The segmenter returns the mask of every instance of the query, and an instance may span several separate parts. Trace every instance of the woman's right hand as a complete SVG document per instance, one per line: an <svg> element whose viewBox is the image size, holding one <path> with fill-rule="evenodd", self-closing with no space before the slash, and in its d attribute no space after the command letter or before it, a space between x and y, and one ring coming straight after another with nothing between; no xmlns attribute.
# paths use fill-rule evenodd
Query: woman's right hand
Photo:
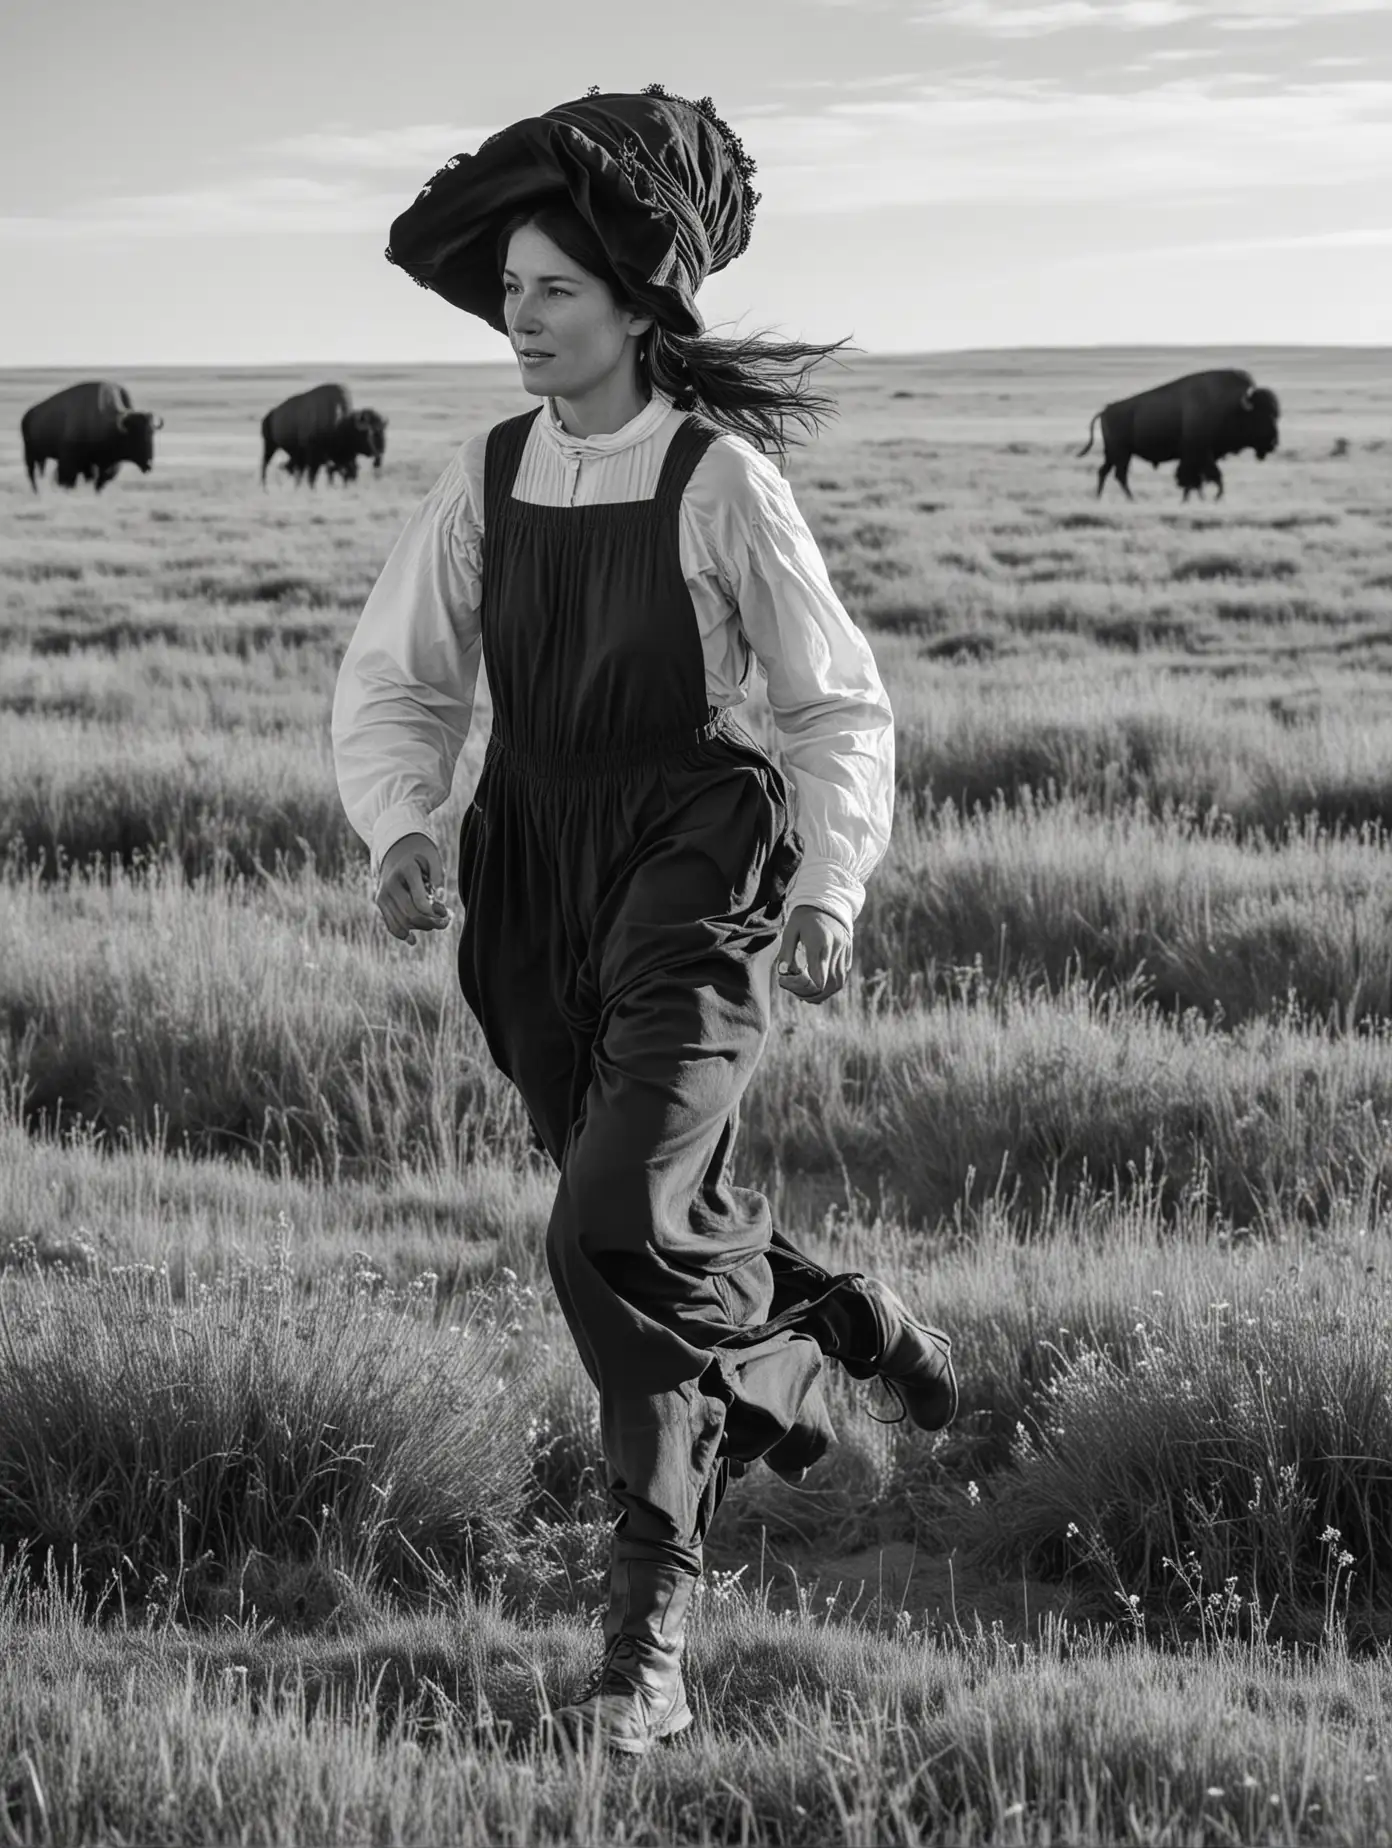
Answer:
<svg viewBox="0 0 1392 1848"><path fill-rule="evenodd" d="M396 938L414 946L416 929L436 930L447 928L453 916L444 902L444 874L442 858L432 837L422 833L411 833L394 842L382 859L375 901L388 930Z"/></svg>

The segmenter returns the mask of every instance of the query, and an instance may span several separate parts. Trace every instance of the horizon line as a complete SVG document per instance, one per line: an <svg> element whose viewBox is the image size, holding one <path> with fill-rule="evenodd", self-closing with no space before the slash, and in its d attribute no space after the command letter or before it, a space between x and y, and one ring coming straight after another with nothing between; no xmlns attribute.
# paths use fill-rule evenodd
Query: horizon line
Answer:
<svg viewBox="0 0 1392 1848"><path fill-rule="evenodd" d="M910 361L990 354L1093 354L1143 352L1196 352L1214 348L1238 348L1254 354L1276 352L1325 352L1392 353L1392 341L1246 341L1216 338L1211 340L1167 342L1150 340L1095 343L1020 343L934 348L858 350L841 363L848 368L865 361ZM103 361L58 360L0 363L0 376L31 372L127 369L147 372L274 371L297 369L490 370L512 374L516 368L507 360L374 359L332 360L291 358L237 361L211 359L170 363L135 359Z"/></svg>

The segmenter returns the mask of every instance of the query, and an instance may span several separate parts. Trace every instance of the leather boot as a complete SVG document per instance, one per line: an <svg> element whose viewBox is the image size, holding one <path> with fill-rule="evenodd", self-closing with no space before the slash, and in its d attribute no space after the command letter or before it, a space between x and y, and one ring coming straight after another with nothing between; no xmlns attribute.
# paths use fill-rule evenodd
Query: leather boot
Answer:
<svg viewBox="0 0 1392 1848"><path fill-rule="evenodd" d="M594 1734L611 1750L631 1755L643 1755L658 1741L675 1735L693 1723L681 1673L685 1623L696 1578L674 1566L649 1560L615 1556L611 1568L609 1606L604 1625L606 1648L598 1673L574 1703L556 1711L552 1720L573 1741Z"/></svg>
<svg viewBox="0 0 1392 1848"><path fill-rule="evenodd" d="M897 1294L879 1279L853 1274L839 1280L838 1288L817 1310L816 1337L826 1353L839 1360L849 1374L858 1379L881 1378L895 1392L911 1420L922 1430L936 1431L951 1423L958 1409L958 1391L949 1338L942 1330L917 1320Z"/></svg>

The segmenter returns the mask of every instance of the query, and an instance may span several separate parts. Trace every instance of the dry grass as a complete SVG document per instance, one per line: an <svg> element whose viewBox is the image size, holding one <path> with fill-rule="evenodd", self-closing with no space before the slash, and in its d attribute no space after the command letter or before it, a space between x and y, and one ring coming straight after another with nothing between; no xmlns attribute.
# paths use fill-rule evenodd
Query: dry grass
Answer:
<svg viewBox="0 0 1392 1848"><path fill-rule="evenodd" d="M744 1170L769 1186L781 1221L826 1260L881 1270L953 1330L964 1375L963 1418L936 1443L868 1422L862 1393L832 1382L841 1442L800 1492L757 1469L732 1487L716 1538L721 1573L769 1552L801 1575L826 1551L908 1540L981 1571L1059 1573L1114 1626L1008 1634L873 1611L849 1626L807 1596L708 1582L691 1657L704 1730L635 1774L547 1760L530 1743L541 1697L586 1667L604 1536L593 1403L541 1276L550 1177L454 990L447 943L405 952L380 930L331 782L324 735L335 660L403 514L469 433L523 406L501 374L381 374L354 387L393 417L386 471L348 493L260 492L256 420L303 378L131 375L131 389L166 415L155 473L91 494L30 496L16 468L0 481L0 1021L6 1394L4 1540L77 1549L90 1579L138 1557L125 1625L91 1626L64 1590L13 1572L0 1603L0 1831L19 1839L573 1840L1374 1840L1387 1831L1385 1657L1349 1653L1389 1634L1385 1414L1392 934L1384 831L1392 820L1392 455L1383 357L1265 354L1286 410L1283 447L1264 467L1234 462L1225 503L1181 508L1167 473L1099 503L1076 449L1099 402L1198 363L1192 355L1043 355L854 366L841 377L844 422L790 469L838 585L874 639L899 721L900 824L858 931L859 990L822 1011L783 1007L745 1119ZM506 1266L526 1289L497 1365L531 1360L524 1453L449 1370ZM480 1493L507 1527L470 1592L423 1573L430 1612L403 1615L385 1581L411 1576L396 1539L437 1518L436 1559L466 1558L457 1512ZM363 1444L401 1458L386 1527L361 1497ZM226 1458L271 1450L282 1473L259 1500L229 1495ZM486 705L440 827L446 848L483 753ZM0 420L64 381L0 375ZM281 1295L252 1288L269 1236L286 1249ZM313 1486L333 1479L328 1526Z"/></svg>

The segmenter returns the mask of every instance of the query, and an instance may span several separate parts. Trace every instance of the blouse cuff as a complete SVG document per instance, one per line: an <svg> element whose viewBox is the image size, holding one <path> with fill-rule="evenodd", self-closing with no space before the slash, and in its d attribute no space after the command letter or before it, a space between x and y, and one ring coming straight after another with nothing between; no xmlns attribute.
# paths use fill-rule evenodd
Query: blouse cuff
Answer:
<svg viewBox="0 0 1392 1848"><path fill-rule="evenodd" d="M808 905L825 911L851 931L864 901L865 891L863 883L842 866L827 860L810 860L805 858L792 882L787 896L785 916L797 905Z"/></svg>
<svg viewBox="0 0 1392 1848"><path fill-rule="evenodd" d="M372 826L370 846L371 870L375 877L387 852L399 840L412 833L421 833L434 838L429 822L429 810L420 803L400 802L389 807L378 816Z"/></svg>

